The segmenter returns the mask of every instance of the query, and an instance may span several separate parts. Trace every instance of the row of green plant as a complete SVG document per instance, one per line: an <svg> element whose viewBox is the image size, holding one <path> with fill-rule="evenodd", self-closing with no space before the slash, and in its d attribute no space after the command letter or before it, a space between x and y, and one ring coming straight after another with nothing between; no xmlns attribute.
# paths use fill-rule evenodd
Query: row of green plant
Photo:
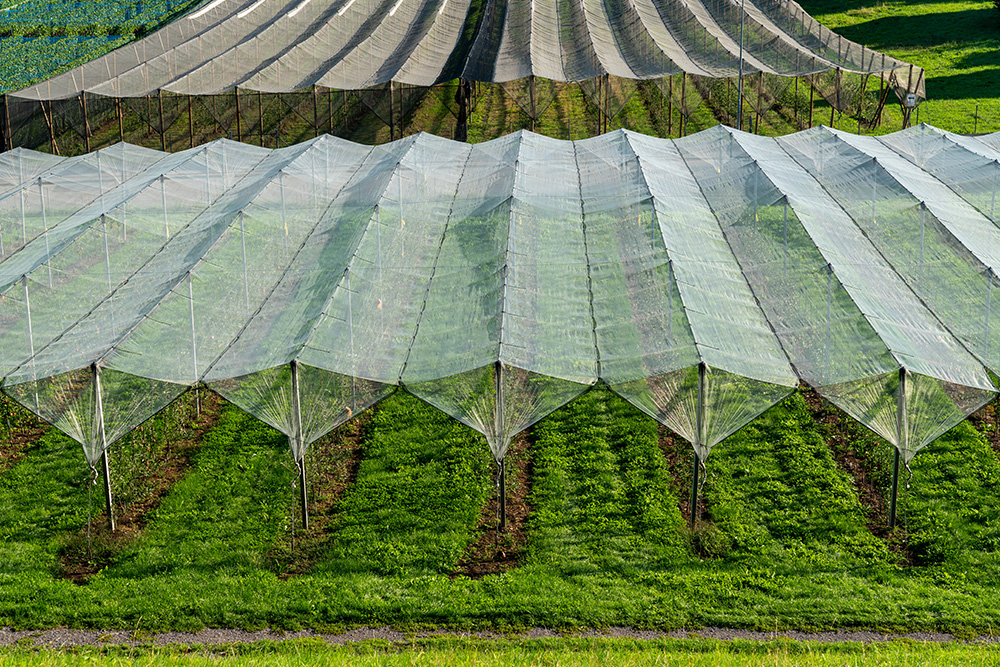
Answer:
<svg viewBox="0 0 1000 667"><path fill-rule="evenodd" d="M953 631L965 636L991 631L1000 619L1000 595L997 591L997 457L981 434L966 422L916 457L912 484L900 494L901 527L890 534L872 513L871 498L861 503L860 469L883 499L888 491L888 447L828 407L810 412L803 394L797 392L712 450L695 532L683 516L691 470L690 448L606 389L594 389L543 420L531 431L531 489L524 544L500 545L522 556L514 569L477 579L461 575L463 558L496 525L483 514L495 486L488 450L482 437L405 393L383 401L354 440L358 466L333 497L313 496L313 503L326 505L317 534L291 545L296 503L295 475L285 437L226 403L199 444L187 454L190 469L145 516L130 540L94 543L102 568L78 585L66 578L65 560L81 547L88 521L88 476L78 445L51 429L0 477L0 625L37 628L59 625L147 630L211 627L333 628L351 626L502 628L631 626L669 629L718 625L762 630L856 628ZM138 490L149 462L168 459L156 440L194 420L190 403L162 415L112 458L113 467ZM309 469L314 478L327 475L322 459L312 458ZM100 523L100 487L93 489L93 514ZM115 489L126 505L129 489L119 481ZM844 466L847 453L859 468Z"/></svg>

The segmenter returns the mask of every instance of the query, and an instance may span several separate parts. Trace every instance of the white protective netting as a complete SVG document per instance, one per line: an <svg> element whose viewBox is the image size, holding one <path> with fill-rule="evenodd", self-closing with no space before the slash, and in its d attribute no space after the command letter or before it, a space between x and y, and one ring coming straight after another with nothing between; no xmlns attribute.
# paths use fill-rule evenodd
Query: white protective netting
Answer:
<svg viewBox="0 0 1000 667"><path fill-rule="evenodd" d="M923 70L840 37L815 21L793 0L748 0L742 3L716 0L652 0L559 2L555 0L214 0L144 38L58 76L12 94L15 99L48 100L72 98L84 93L117 98L145 97L161 91L187 95L210 95L237 88L268 92L288 92L318 86L352 91L393 81L424 87L459 77L484 82L506 82L533 76L572 83L606 75L631 79L657 79L681 72L718 79L739 74L742 51L743 72L796 77L826 72L851 72L881 77L902 98L908 91L924 98Z"/></svg>
<svg viewBox="0 0 1000 667"><path fill-rule="evenodd" d="M776 140L719 127L679 141L621 131L574 143L522 132L475 146L421 134L375 148L328 137L273 151L222 140L172 155L120 145L83 157L59 161L21 150L1 155L4 195L14 214L0 216L0 235L14 243L22 229L19 201L35 196L32 231L0 264L0 345L4 391L81 442L89 460L189 387L202 382L287 435L297 461L309 444L401 386L483 433L499 462L513 436L599 381L690 441L702 460L714 446L804 381L897 447L906 459L995 395L987 370L1000 367L1000 340L994 318L999 233L989 210L1000 171L1000 137L960 138L924 126L878 139L852 137L821 128Z"/></svg>

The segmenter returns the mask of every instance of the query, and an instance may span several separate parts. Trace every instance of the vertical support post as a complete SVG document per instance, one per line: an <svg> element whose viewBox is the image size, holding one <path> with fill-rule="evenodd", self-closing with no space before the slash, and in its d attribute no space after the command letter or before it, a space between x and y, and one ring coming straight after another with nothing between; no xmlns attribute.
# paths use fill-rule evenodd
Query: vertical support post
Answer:
<svg viewBox="0 0 1000 667"><path fill-rule="evenodd" d="M112 532L116 531L116 524L114 515L110 477L110 467L107 449L107 442L103 412L103 404L99 365L95 361L91 366L93 377L93 383L94 421L97 443L102 449L102 463L104 483L104 489L109 528Z"/></svg>
<svg viewBox="0 0 1000 667"><path fill-rule="evenodd" d="M123 114L121 104L121 98L116 96L115 99L115 105L116 113L118 124L120 141L123 142L125 141L123 119Z"/></svg>
<svg viewBox="0 0 1000 667"><path fill-rule="evenodd" d="M389 117L390 141L395 141L395 128L394 124L395 110L395 97L394 84L391 79L389 82L389 96L390 100Z"/></svg>
<svg viewBox="0 0 1000 667"><path fill-rule="evenodd" d="M686 107L686 72L682 72L681 97L681 107L680 130L680 135L681 137L685 136L686 124L686 115L685 111Z"/></svg>
<svg viewBox="0 0 1000 667"><path fill-rule="evenodd" d="M529 97L530 119L530 128L533 133L535 131L536 109L536 78L533 74L529 76Z"/></svg>
<svg viewBox="0 0 1000 667"><path fill-rule="evenodd" d="M193 116L193 112L192 95L188 94L187 97L187 110L189 130L189 147L192 149L195 145L194 129Z"/></svg>
<svg viewBox="0 0 1000 667"><path fill-rule="evenodd" d="M194 306L193 291L193 274L189 270L188 277L189 311L191 332L192 360L193 379L195 386L198 380L198 372L197 349ZM196 389L195 393L196 405L196 414L200 416L200 396Z"/></svg>
<svg viewBox="0 0 1000 667"><path fill-rule="evenodd" d="M235 107L236 119L237 141L242 142L242 113L240 101L240 93L238 87L234 89L235 99ZM261 132L263 135L263 128L261 128Z"/></svg>
<svg viewBox="0 0 1000 667"><path fill-rule="evenodd" d="M814 99L815 85L815 75L812 75L812 80L810 83L810 92L809 111L809 115L808 126L810 129L813 125Z"/></svg>
<svg viewBox="0 0 1000 667"><path fill-rule="evenodd" d="M753 130L754 134L760 134L760 130L759 126L761 121L761 113L763 101L762 99L763 91L764 71L759 72L757 105L755 116L755 124Z"/></svg>
<svg viewBox="0 0 1000 667"><path fill-rule="evenodd" d="M468 127L469 99L469 91L470 87L468 82L465 78L460 78L456 95L456 101L458 105L458 111L454 139L463 142L467 141Z"/></svg>
<svg viewBox="0 0 1000 667"><path fill-rule="evenodd" d="M316 84L313 84L312 88L313 106L313 115L314 137L318 138L320 132L319 128L318 105L318 94Z"/></svg>
<svg viewBox="0 0 1000 667"><path fill-rule="evenodd" d="M495 416L496 438L506 440L506 429L504 415L504 389L503 376L504 370L503 363L498 360L495 364ZM497 460L499 479L499 502L500 518L498 531L503 533L506 529L506 490L505 467L505 455Z"/></svg>
<svg viewBox="0 0 1000 667"><path fill-rule="evenodd" d="M81 105L84 123L84 128L85 148L88 153L91 152L91 129L89 121L87 104L86 101L86 95L85 91L81 91L80 95Z"/></svg>
<svg viewBox="0 0 1000 667"><path fill-rule="evenodd" d="M248 269L246 251L245 238L244 215L242 209L239 214L241 241L241 246L243 269L243 277L245 296L245 304L246 312L250 313L248 277Z"/></svg>
<svg viewBox="0 0 1000 667"><path fill-rule="evenodd" d="M27 275L22 275L22 288L24 293L24 297L26 313L26 322L29 351L29 356L32 366L34 366L34 356L35 352L33 342L33 335L31 311L30 305L29 284ZM39 398L37 388L37 384L34 387L34 398L35 412L38 413L39 409Z"/></svg>
<svg viewBox="0 0 1000 667"><path fill-rule="evenodd" d="M51 151L53 155L59 155L54 132L54 120L51 113L51 100L47 111L46 108L45 100L39 102L49 131Z"/></svg>
<svg viewBox="0 0 1000 667"><path fill-rule="evenodd" d="M48 279L48 287L51 289L53 285L51 263L51 256L47 222L47 218L42 176L39 176L38 180L40 204L40 208L42 216L43 230L45 245L46 264Z"/></svg>
<svg viewBox="0 0 1000 667"><path fill-rule="evenodd" d="M163 92L161 88L157 90L158 98L159 122L161 145L161 150L165 152L166 148L165 132L166 130L163 109Z"/></svg>
<svg viewBox="0 0 1000 667"><path fill-rule="evenodd" d="M908 448L908 430L906 406L906 387L907 373L905 367L899 369L899 380L897 398L897 444L895 451L889 515L889 528L893 529L896 525L899 469L900 465L901 451Z"/></svg>
<svg viewBox="0 0 1000 667"><path fill-rule="evenodd" d="M667 131L667 135L669 138L672 134L672 100L673 80L673 76L670 75L668 85L668 103L667 107L668 111L668 118L667 122L668 126Z"/></svg>
<svg viewBox="0 0 1000 667"><path fill-rule="evenodd" d="M741 0L739 56L738 91L737 129L742 131L743 86L744 54L744 35L745 13L745 0Z"/></svg>
<svg viewBox="0 0 1000 667"><path fill-rule="evenodd" d="M13 146L13 140L11 134L11 127L9 109L9 103L7 95L4 94L0 96L3 108L3 118L2 133L0 133L0 150L12 150Z"/></svg>
<svg viewBox="0 0 1000 667"><path fill-rule="evenodd" d="M707 367L702 360L699 364L696 404L696 425L694 448L694 464L690 504L690 529L695 529L698 514L698 507L699 469L701 464L700 449L704 443L705 386Z"/></svg>
<svg viewBox="0 0 1000 667"><path fill-rule="evenodd" d="M293 453L299 473L300 499L302 522L302 528L309 529L308 498L306 470L303 447L300 388L298 362L293 359L290 364L291 371L293 423L292 425Z"/></svg>
<svg viewBox="0 0 1000 667"><path fill-rule="evenodd" d="M829 373L830 369L831 347L831 333L832 311L832 282L833 270L832 265L827 264L827 306L826 329L825 356L825 364L826 372Z"/></svg>
<svg viewBox="0 0 1000 667"><path fill-rule="evenodd" d="M264 130L263 107L263 99L261 91L257 91L258 112L259 132L259 145L264 148ZM275 146L277 148L277 141Z"/></svg>
<svg viewBox="0 0 1000 667"><path fill-rule="evenodd" d="M788 202L786 196L783 203L783 278L787 278L788 243Z"/></svg>
<svg viewBox="0 0 1000 667"><path fill-rule="evenodd" d="M834 115L840 105L840 86L841 72L840 68L837 68L835 76L835 102L831 104L830 128L834 128Z"/></svg>

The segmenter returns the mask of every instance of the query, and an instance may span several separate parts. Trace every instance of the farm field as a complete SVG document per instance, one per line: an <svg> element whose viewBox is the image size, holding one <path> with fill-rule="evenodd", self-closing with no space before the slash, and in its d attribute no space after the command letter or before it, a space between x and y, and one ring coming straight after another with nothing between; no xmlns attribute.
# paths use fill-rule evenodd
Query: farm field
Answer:
<svg viewBox="0 0 1000 667"><path fill-rule="evenodd" d="M489 641L434 639L408 641L403 649L370 642L347 647L331 647L312 641L290 641L243 646L149 649L124 649L113 647L102 649L80 649L70 652L14 650L0 651L5 664L29 667L47 667L99 660L108 665L146 664L156 666L186 666L218 665L238 667L262 665L287 665L291 667L314 665L413 666L474 667L492 665L558 665L566 667L586 667L611 664L627 666L684 664L699 667L730 667L761 664L776 665L853 667L873 664L947 666L994 664L998 654L994 646L941 645L901 642L875 645L798 643L786 641L755 642L738 640L727 643L694 639L642 641L583 639L512 641L499 640Z"/></svg>
<svg viewBox="0 0 1000 667"><path fill-rule="evenodd" d="M225 627L294 629L392 625L401 628L504 629L626 626L665 629L717 626L760 630L866 628L892 632L943 631L966 637L990 634L1000 625L1000 530L1000 461L988 438L996 431L995 415L962 424L914 459L913 482L901 497L901 526L889 535L884 528L889 459L886 448L810 394L796 393L717 447L709 461L698 529L686 528L686 494L691 465L689 448L605 389L594 389L536 425L512 454L517 473L509 476L514 529L499 536L489 452L480 436L407 394L395 394L363 419L313 446L311 464L315 508L312 528L293 537L293 470L284 437L226 403L206 400L197 419L190 396L150 422L112 457L128 528L112 539L104 530L97 499L88 557L86 469L78 445L52 430L21 449L0 476L0 562L0 627L37 628L60 626L147 631ZM153 471L176 471L176 481L157 490Z"/></svg>
<svg viewBox="0 0 1000 667"><path fill-rule="evenodd" d="M763 631L865 629L892 632L946 631L961 640L996 634L1000 624L1000 420L995 402L918 454L900 498L900 527L887 531L890 447L810 392L800 390L719 445L710 456L696 530L688 529L691 448L604 388L596 388L534 426L512 446L508 487L512 528L497 534L496 478L484 438L402 392L313 445L308 457L313 526L299 530L292 460L284 437L215 396L188 394L111 450L120 530L111 536L104 527L102 488L90 486L80 446L4 401L0 405L0 627L37 629L61 626L149 633L210 627L338 630L360 627L518 632L535 626L573 631L614 626L669 630L719 626ZM85 649L70 653L0 648L3 664L54 665L90 660L163 664L611 664L874 664L995 664L995 647L894 642L878 646L693 640L642 642L561 639L518 642L415 641L408 652L373 642L346 649L302 642L217 650ZM960 132L1000 130L1000 15L990 2L890 2L867 6L843 0L809 0L805 9L845 36L927 68L929 97L917 120ZM81 37L47 35L49 62L24 60L26 40L12 35L0 41L0 90L19 87L59 55L67 66L131 37L122 34ZM598 117L579 88L565 88L537 131L577 139L594 134ZM526 119L511 100L492 91L474 110L469 140L485 140ZM637 94L625 108L626 125L647 133L678 135L678 119L666 119L657 105ZM445 128L450 113L440 99L429 95L411 114L408 127ZM719 122L705 105L692 116L687 133ZM356 128L356 139L386 141L387 129L373 124ZM77 57L62 41L105 39ZM760 130L774 135L798 128L781 116ZM892 109L877 132L899 130L901 117ZM857 119L839 117L834 124L855 132Z"/></svg>

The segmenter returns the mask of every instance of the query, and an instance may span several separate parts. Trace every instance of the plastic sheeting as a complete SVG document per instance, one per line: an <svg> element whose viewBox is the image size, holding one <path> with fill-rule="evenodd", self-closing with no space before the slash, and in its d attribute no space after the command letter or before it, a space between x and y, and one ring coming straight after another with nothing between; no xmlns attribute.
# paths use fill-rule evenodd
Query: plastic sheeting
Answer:
<svg viewBox="0 0 1000 667"><path fill-rule="evenodd" d="M567 83L607 75L631 79L655 79L682 72L716 78L735 77L742 72L802 76L836 70L881 76L903 98L908 91L924 98L923 71L843 38L815 22L794 0L749 0L740 3L720 0L633 0L626 2L531 0L214 0L145 38L11 96L35 100L67 99L85 92L108 97L141 97L164 91L185 95L208 95L238 88L267 92L289 92L314 86L355 91L392 81L424 87L459 77L484 82L505 82L535 76Z"/></svg>
<svg viewBox="0 0 1000 667"><path fill-rule="evenodd" d="M1000 366L995 297L998 230L989 207L1000 179L1000 137L961 138L923 126L878 139L853 137L821 128L774 140L718 127L684 139L666 141L621 130L581 142L561 141L523 132L473 146L423 134L372 148L325 136L293 147L269 151L224 140L172 155L120 145L80 158L56 159L21 150L0 155L1 237L20 238L20 199L35 196L38 224L0 264L0 344L4 391L81 442L92 465L105 448L189 387L202 382L287 435L297 461L315 440L401 386L481 432L499 462L513 436L599 381L690 441L700 457L804 381L897 447L906 459L995 395L987 370Z"/></svg>

